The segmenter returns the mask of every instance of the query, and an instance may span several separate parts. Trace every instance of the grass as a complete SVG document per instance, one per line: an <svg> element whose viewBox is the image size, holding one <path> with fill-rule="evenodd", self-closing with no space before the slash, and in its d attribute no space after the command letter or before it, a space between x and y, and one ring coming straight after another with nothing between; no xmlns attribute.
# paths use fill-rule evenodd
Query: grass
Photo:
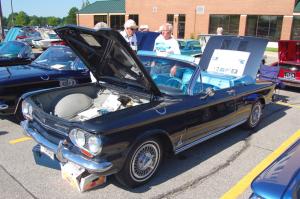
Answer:
<svg viewBox="0 0 300 199"><path fill-rule="evenodd" d="M266 51L271 52L278 52L278 48L274 48L268 47L267 46Z"/></svg>

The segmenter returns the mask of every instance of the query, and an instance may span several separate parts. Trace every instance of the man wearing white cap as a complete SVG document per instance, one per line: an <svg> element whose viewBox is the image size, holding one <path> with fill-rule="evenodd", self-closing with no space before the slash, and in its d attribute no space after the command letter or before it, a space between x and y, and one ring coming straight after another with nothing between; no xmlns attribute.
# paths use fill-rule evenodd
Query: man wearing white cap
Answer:
<svg viewBox="0 0 300 199"><path fill-rule="evenodd" d="M121 34L131 47L134 51L137 51L137 40L135 32L136 31L138 27L135 22L134 20L130 19L126 21L124 25L124 31L119 32L121 33Z"/></svg>

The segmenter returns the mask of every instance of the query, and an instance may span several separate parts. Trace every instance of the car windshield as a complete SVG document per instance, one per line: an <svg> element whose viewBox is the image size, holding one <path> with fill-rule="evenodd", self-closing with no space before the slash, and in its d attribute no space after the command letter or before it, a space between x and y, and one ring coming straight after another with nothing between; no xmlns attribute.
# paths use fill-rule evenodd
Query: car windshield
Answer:
<svg viewBox="0 0 300 199"><path fill-rule="evenodd" d="M51 47L48 49L37 58L32 64L33 65L49 69L60 70L77 70L74 63L77 57L72 51L69 47L59 46L53 46L55 47Z"/></svg>
<svg viewBox="0 0 300 199"><path fill-rule="evenodd" d="M53 33L49 33L48 35L49 39L59 39L57 34Z"/></svg>
<svg viewBox="0 0 300 199"><path fill-rule="evenodd" d="M186 45L186 42L182 40L178 40L179 47L180 49L184 49Z"/></svg>
<svg viewBox="0 0 300 199"><path fill-rule="evenodd" d="M20 42L7 42L3 44L0 48L0 57L3 58L14 58L18 57L19 54L23 48L24 48L25 44Z"/></svg>
<svg viewBox="0 0 300 199"><path fill-rule="evenodd" d="M163 57L147 56L140 56L139 57L147 71L150 75L152 79L158 87L162 93L165 93L175 95L183 95L187 93L188 85L194 72L196 68L195 64L180 61Z"/></svg>

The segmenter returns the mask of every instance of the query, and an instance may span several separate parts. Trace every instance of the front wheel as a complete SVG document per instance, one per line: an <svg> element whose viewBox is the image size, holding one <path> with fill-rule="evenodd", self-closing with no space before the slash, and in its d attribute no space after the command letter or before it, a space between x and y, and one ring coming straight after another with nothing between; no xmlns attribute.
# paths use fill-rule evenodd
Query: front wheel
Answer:
<svg viewBox="0 0 300 199"><path fill-rule="evenodd" d="M129 154L127 159L123 168L120 172L116 174L116 179L123 185L127 187L133 188L143 184L149 181L151 177L155 174L161 162L163 153L160 141L157 139L147 139L136 145L133 148Z"/></svg>
<svg viewBox="0 0 300 199"><path fill-rule="evenodd" d="M251 113L247 121L245 122L244 127L249 129L253 129L258 126L259 122L261 121L262 113L262 105L260 101L257 101L252 107Z"/></svg>

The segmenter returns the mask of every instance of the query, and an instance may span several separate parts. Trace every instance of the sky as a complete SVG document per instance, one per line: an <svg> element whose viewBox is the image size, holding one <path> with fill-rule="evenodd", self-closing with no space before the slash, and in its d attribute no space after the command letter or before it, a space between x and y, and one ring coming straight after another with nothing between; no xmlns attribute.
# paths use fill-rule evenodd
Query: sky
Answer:
<svg viewBox="0 0 300 199"><path fill-rule="evenodd" d="M25 12L30 16L34 15L39 16L44 16L42 17L51 16L59 17L61 18L67 16L68 12L72 7L76 7L80 9L82 4L82 0L12 0L13 4L13 8L14 12L24 11ZM11 12L11 0L0 0L2 5L2 11L4 16L7 17ZM95 2L95 0L89 0L90 4L91 3Z"/></svg>

